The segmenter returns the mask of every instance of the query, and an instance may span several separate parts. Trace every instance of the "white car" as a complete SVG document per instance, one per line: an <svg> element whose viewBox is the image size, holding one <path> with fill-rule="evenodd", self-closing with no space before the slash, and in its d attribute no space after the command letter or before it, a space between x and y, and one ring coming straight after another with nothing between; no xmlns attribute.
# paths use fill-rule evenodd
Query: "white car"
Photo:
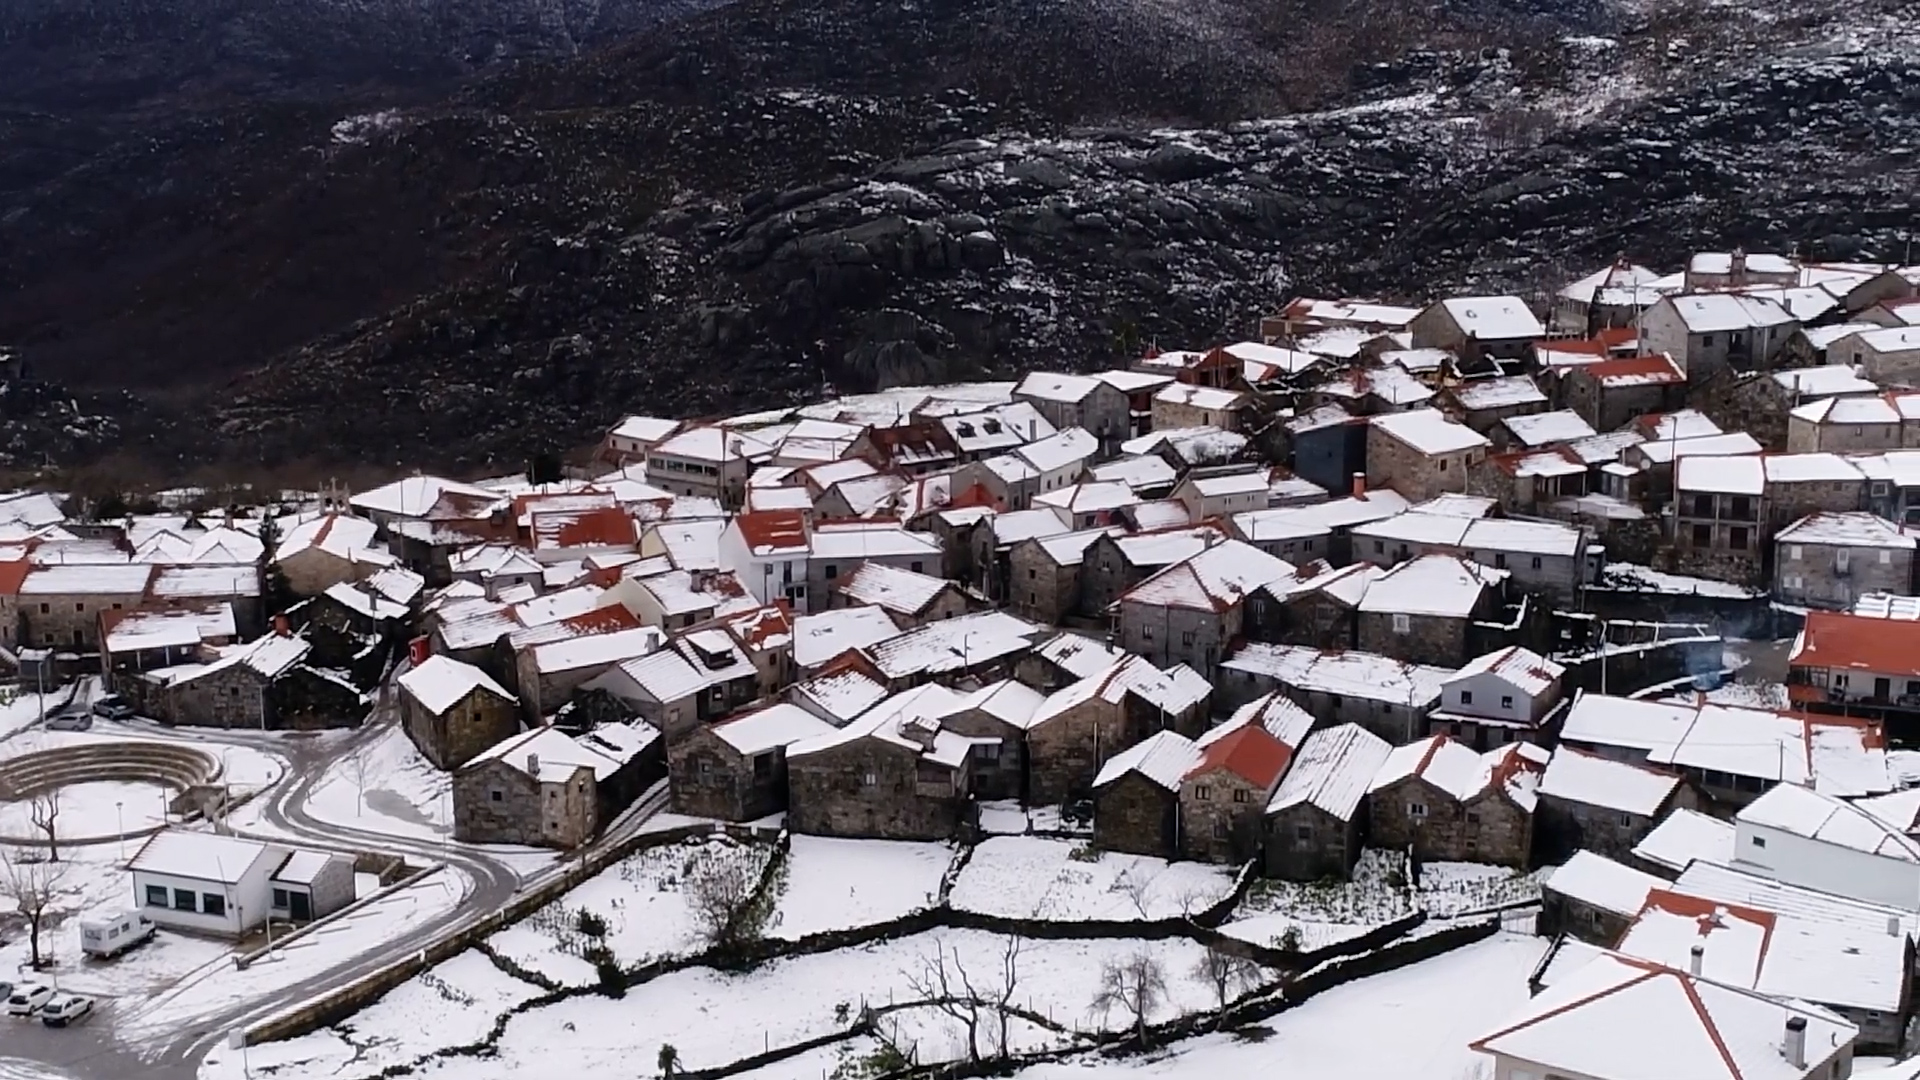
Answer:
<svg viewBox="0 0 1920 1080"><path fill-rule="evenodd" d="M92 998L84 995L64 994L55 997L44 1005L40 1015L44 1024L49 1027L64 1027L90 1014L95 1006Z"/></svg>
<svg viewBox="0 0 1920 1080"><path fill-rule="evenodd" d="M31 1016L49 1001L54 995L53 987L40 984L27 983L16 986L6 1002L7 1014L13 1016Z"/></svg>

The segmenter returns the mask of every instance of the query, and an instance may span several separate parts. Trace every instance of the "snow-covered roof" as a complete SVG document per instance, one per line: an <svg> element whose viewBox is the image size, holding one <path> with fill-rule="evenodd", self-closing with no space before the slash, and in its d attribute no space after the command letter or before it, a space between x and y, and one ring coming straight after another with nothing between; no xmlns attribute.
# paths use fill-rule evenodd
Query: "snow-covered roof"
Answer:
<svg viewBox="0 0 1920 1080"><path fill-rule="evenodd" d="M995 738L966 736L942 727L939 717L949 715L960 694L940 684L924 684L889 697L843 727L789 744L787 751L789 759L804 757L862 739L874 739L910 750L935 763L953 768L963 763L972 746L998 742Z"/></svg>
<svg viewBox="0 0 1920 1080"><path fill-rule="evenodd" d="M778 703L713 724L708 731L744 756L750 756L805 740L833 733L838 729L793 704Z"/></svg>
<svg viewBox="0 0 1920 1080"><path fill-rule="evenodd" d="M1676 465L1675 488L1680 491L1758 496L1763 493L1766 481L1764 460L1757 456L1687 456L1679 459Z"/></svg>
<svg viewBox="0 0 1920 1080"><path fill-rule="evenodd" d="M1016 455L1040 472L1045 473L1087 461L1099 451L1099 439L1082 428L1074 427L1059 432L1052 437L1029 443L1015 451Z"/></svg>
<svg viewBox="0 0 1920 1080"><path fill-rule="evenodd" d="M874 562L863 562L839 587L840 592L854 602L908 615L915 615L927 609L952 584L945 579L897 568Z"/></svg>
<svg viewBox="0 0 1920 1080"><path fill-rule="evenodd" d="M476 486L433 476L412 476L351 496L348 501L352 507L364 511L408 518L423 518L445 494L467 497L490 504L503 501L498 493Z"/></svg>
<svg viewBox="0 0 1920 1080"><path fill-rule="evenodd" d="M643 724L610 726L624 729L624 735L611 732L596 740L592 734L574 737L550 726L537 727L500 742L470 759L462 770L470 770L497 759L542 783L567 783L582 766L592 771L596 783L605 780L658 737L657 730Z"/></svg>
<svg viewBox="0 0 1920 1080"><path fill-rule="evenodd" d="M311 885L335 856L329 853L307 850L300 850L290 853L271 876L272 880L297 885ZM337 856L343 859L347 856Z"/></svg>
<svg viewBox="0 0 1920 1080"><path fill-rule="evenodd" d="M1078 483L1036 496L1032 501L1037 505L1056 507L1072 514L1088 514L1136 505L1140 501L1129 484L1121 481L1107 481L1093 480Z"/></svg>
<svg viewBox="0 0 1920 1080"><path fill-rule="evenodd" d="M1227 720L1205 732L1196 742L1203 747L1243 726L1256 723L1287 747L1298 748L1314 728L1315 718L1281 691L1275 690L1254 699L1239 707Z"/></svg>
<svg viewBox="0 0 1920 1080"><path fill-rule="evenodd" d="M1291 767L1268 803L1268 814L1284 811L1308 803L1340 821L1351 820L1374 777L1393 748L1388 743L1355 724L1349 723L1312 732L1296 751Z"/></svg>
<svg viewBox="0 0 1920 1080"><path fill-rule="evenodd" d="M1903 352L1920 350L1920 326L1881 327L1857 333L1854 338L1859 344L1877 352Z"/></svg>
<svg viewBox="0 0 1920 1080"><path fill-rule="evenodd" d="M866 650L873 662L890 679L958 671L1023 652L1042 628L1004 612L987 611L931 623L870 646Z"/></svg>
<svg viewBox="0 0 1920 1080"><path fill-rule="evenodd" d="M956 698L940 716L949 716L968 711L979 711L1022 729L1030 725L1031 719L1045 701L1045 695L1013 679L1003 679Z"/></svg>
<svg viewBox="0 0 1920 1080"><path fill-rule="evenodd" d="M1154 400L1159 403L1192 407L1207 410L1228 410L1238 407L1246 398L1246 394L1236 391L1177 382L1167 386L1156 394Z"/></svg>
<svg viewBox="0 0 1920 1080"><path fill-rule="evenodd" d="M1333 530L1385 519L1406 511L1410 505L1405 498L1390 489L1376 489L1359 496L1350 496L1310 505L1251 511L1233 515L1231 519L1234 526L1248 541L1257 543L1324 534Z"/></svg>
<svg viewBox="0 0 1920 1080"><path fill-rule="evenodd" d="M1103 536L1120 534L1120 528L1103 526L1030 541L1040 548L1054 565L1063 567L1081 565L1084 561L1087 550Z"/></svg>
<svg viewBox="0 0 1920 1080"><path fill-rule="evenodd" d="M1633 857L1678 872L1696 860L1718 863L1732 862L1735 853L1736 831L1731 823L1682 806L1674 810L1632 849Z"/></svg>
<svg viewBox="0 0 1920 1080"><path fill-rule="evenodd" d="M1454 387L1454 397L1462 409L1477 411L1547 403L1548 398L1530 376L1506 376L1464 382Z"/></svg>
<svg viewBox="0 0 1920 1080"><path fill-rule="evenodd" d="M1268 487L1268 474L1265 468L1235 468L1231 471L1210 475L1191 474L1187 481L1197 493L1204 497L1222 497L1237 494L1249 494L1266 491Z"/></svg>
<svg viewBox="0 0 1920 1080"><path fill-rule="evenodd" d="M1138 569L1162 567L1193 557L1211 545L1225 540L1225 534L1215 525L1209 523L1133 534L1114 536L1113 544L1130 565Z"/></svg>
<svg viewBox="0 0 1920 1080"><path fill-rule="evenodd" d="M1174 731L1163 730L1108 759L1097 774L1093 787L1097 789L1115 781L1130 772L1137 772L1156 785L1171 791L1178 791L1183 777L1202 759L1202 750L1190 739Z"/></svg>
<svg viewBox="0 0 1920 1080"><path fill-rule="evenodd" d="M1733 432L1719 435L1663 441L1645 441L1635 444L1634 449L1654 465L1692 457L1737 456L1757 455L1765 449L1752 435L1745 432Z"/></svg>
<svg viewBox="0 0 1920 1080"><path fill-rule="evenodd" d="M482 669L445 656L436 654L401 675L398 680L402 689L435 715L443 713L477 689L483 690L511 703L515 698Z"/></svg>
<svg viewBox="0 0 1920 1080"><path fill-rule="evenodd" d="M121 653L152 649L173 648L191 649L207 640L234 637L237 633L232 605L226 601L189 608L131 610L110 628L105 641L105 652Z"/></svg>
<svg viewBox="0 0 1920 1080"><path fill-rule="evenodd" d="M1854 932L1898 939L1920 935L1920 918L1911 907L1895 907L1787 883L1747 869L1697 858L1687 864L1671 888L1685 893L1846 928Z"/></svg>
<svg viewBox="0 0 1920 1080"><path fill-rule="evenodd" d="M1555 522L1489 518L1472 521L1459 544L1465 550L1475 552L1492 552L1569 557L1577 556L1582 548L1584 535L1581 529Z"/></svg>
<svg viewBox="0 0 1920 1080"><path fill-rule="evenodd" d="M1471 1044L1472 1048L1546 1068L1549 1072L1616 1080L1651 1080L1656 1077L1685 1077L1689 1080L1804 1080L1810 1069L1856 1038L1859 1030L1833 1013L1700 977L1647 961L1609 953L1599 957L1526 1003L1492 1032ZM1805 1064L1792 1065L1783 1049L1788 1020L1805 1020Z"/></svg>
<svg viewBox="0 0 1920 1080"><path fill-rule="evenodd" d="M345 609L376 621L405 618L409 610L405 604L396 602L352 583L342 582L328 587L322 594Z"/></svg>
<svg viewBox="0 0 1920 1080"><path fill-rule="evenodd" d="M1716 333L1782 325L1798 321L1779 303L1771 299L1731 293L1701 293L1669 297L1668 301L1690 333Z"/></svg>
<svg viewBox="0 0 1920 1080"><path fill-rule="evenodd" d="M1902 399L1906 395L1887 395L1883 394L1824 398L1804 403L1790 410L1789 417L1815 424L1844 425L1899 424L1912 411Z"/></svg>
<svg viewBox="0 0 1920 1080"><path fill-rule="evenodd" d="M826 663L850 649L862 649L897 636L902 632L883 607L860 605L795 617L793 632L794 662L803 669L813 668Z"/></svg>
<svg viewBox="0 0 1920 1080"><path fill-rule="evenodd" d="M1876 394L1880 389L1878 385L1861 377L1852 365L1830 364L1806 368L1790 369L1774 373L1772 377L1779 385L1805 398ZM1816 344L1815 348L1823 348L1826 341L1841 335L1827 335L1827 331L1836 329L1845 330L1847 326L1842 327L1809 329L1805 332L1811 341L1817 333L1825 339ZM1847 324L1857 329L1874 324Z"/></svg>
<svg viewBox="0 0 1920 1080"><path fill-rule="evenodd" d="M1565 673L1565 667L1522 646L1514 645L1482 655L1464 665L1447 680L1448 684L1484 674L1499 678L1529 697L1537 697L1549 691Z"/></svg>
<svg viewBox="0 0 1920 1080"><path fill-rule="evenodd" d="M532 649L533 668L540 673L553 673L591 667L608 667L628 659L648 654L661 646L663 635L657 627L644 626L610 633L594 634L537 646Z"/></svg>
<svg viewBox="0 0 1920 1080"><path fill-rule="evenodd" d="M820 525L814 529L811 541L811 554L814 559L862 559L886 557L923 557L934 561L936 567L943 552L937 540L927 533L906 530L896 523L882 524L849 524Z"/></svg>
<svg viewBox="0 0 1920 1080"><path fill-rule="evenodd" d="M1458 546L1472 522L1469 518L1411 510L1388 518L1356 526L1352 530L1352 536L1362 540L1381 540L1425 545Z"/></svg>
<svg viewBox="0 0 1920 1080"><path fill-rule="evenodd" d="M1070 631L1061 631L1037 645L1034 650L1035 655L1050 662L1078 679L1104 671L1127 654L1107 642Z"/></svg>
<svg viewBox="0 0 1920 1080"><path fill-rule="evenodd" d="M1596 434L1593 428L1582 418L1571 410L1564 409L1550 412L1518 415L1505 418L1502 423L1518 442L1525 446L1536 447L1588 438Z"/></svg>
<svg viewBox="0 0 1920 1080"><path fill-rule="evenodd" d="M1397 565L1370 584L1359 605L1360 611L1460 618L1470 617L1478 606L1486 589L1497 586L1508 577L1508 573L1448 554L1428 554Z"/></svg>
<svg viewBox="0 0 1920 1080"><path fill-rule="evenodd" d="M730 462L771 456L776 448L761 437L764 433L714 426L700 426L683 430L653 447L649 455L724 464Z"/></svg>
<svg viewBox="0 0 1920 1080"><path fill-rule="evenodd" d="M1738 823L1772 828L1813 840L1905 862L1920 863L1920 842L1891 824L1849 802L1792 784L1779 784L1736 813Z"/></svg>
<svg viewBox="0 0 1920 1080"><path fill-rule="evenodd" d="M1294 566L1243 541L1227 540L1214 545L1188 559L1159 570L1122 595L1120 602L1223 612L1237 605L1255 589L1294 573Z"/></svg>
<svg viewBox="0 0 1920 1080"><path fill-rule="evenodd" d="M1165 446L1173 450L1182 461L1191 464L1229 460L1242 451L1250 441L1246 435L1212 426L1158 430L1122 443L1121 452L1131 455L1150 454Z"/></svg>
<svg viewBox="0 0 1920 1080"><path fill-rule="evenodd" d="M1425 382L1398 365L1374 368L1355 368L1334 376L1311 389L1315 394L1355 401L1371 396L1398 409L1418 405L1433 399L1437 392Z"/></svg>
<svg viewBox="0 0 1920 1080"><path fill-rule="evenodd" d="M1457 297L1440 300L1440 305L1448 312L1455 324L1471 338L1486 341L1499 341L1520 339L1531 340L1544 337L1547 331L1521 298L1509 295L1495 296Z"/></svg>
<svg viewBox="0 0 1920 1080"><path fill-rule="evenodd" d="M1862 512L1816 512L1801 518L1776 534L1776 543L1795 544L1823 544L1847 547L1884 548L1911 550L1916 547L1916 536L1901 527L1872 513Z"/></svg>
<svg viewBox="0 0 1920 1080"><path fill-rule="evenodd" d="M1627 866L1585 849L1575 852L1564 865L1551 869L1543 882L1546 889L1601 910L1624 916L1636 915L1644 905L1648 894L1653 889L1665 887L1667 883L1651 874Z"/></svg>
<svg viewBox="0 0 1920 1080"><path fill-rule="evenodd" d="M1618 262L1572 282L1558 291L1559 296L1577 303L1590 304L1596 302L1596 294L1607 289L1637 289L1651 285L1660 279L1658 272L1637 264Z"/></svg>
<svg viewBox="0 0 1920 1080"><path fill-rule="evenodd" d="M156 574L156 567L143 563L73 563L57 565L33 565L27 572L17 588L20 595L58 596L85 595L137 596L145 592L149 583Z"/></svg>
<svg viewBox="0 0 1920 1080"><path fill-rule="evenodd" d="M632 415L626 417L610 429L611 436L649 443L655 443L670 436L680 428L682 421L639 415Z"/></svg>
<svg viewBox="0 0 1920 1080"><path fill-rule="evenodd" d="M1270 679L1302 691L1326 693L1416 707L1432 703L1452 673L1444 668L1409 663L1389 657L1353 650L1324 651L1306 646L1250 642L1243 645L1222 663L1223 667Z"/></svg>
<svg viewBox="0 0 1920 1080"><path fill-rule="evenodd" d="M1045 372L1034 372L1029 374L1019 383L1014 392L1018 396L1062 403L1076 403L1084 399L1101 385L1101 381L1092 376Z"/></svg>
<svg viewBox="0 0 1920 1080"><path fill-rule="evenodd" d="M1055 508L1040 507L1032 509L995 514L987 519L997 545L1008 546L1027 539L1057 535L1071 531L1071 526Z"/></svg>
<svg viewBox="0 0 1920 1080"><path fill-rule="evenodd" d="M1142 488L1165 487L1172 484L1178 477L1172 465L1159 455L1149 454L1123 457L1093 467L1089 473L1096 481L1125 483L1130 489L1137 491Z"/></svg>
<svg viewBox="0 0 1920 1080"><path fill-rule="evenodd" d="M1322 299L1301 297L1290 301L1284 310L1284 317L1306 323L1345 326L1404 328L1421 313L1419 308L1393 305L1365 299Z"/></svg>
<svg viewBox="0 0 1920 1080"><path fill-rule="evenodd" d="M1418 409L1405 412L1383 414L1372 418L1371 423L1378 429L1423 454L1443 454L1483 447L1490 445L1485 437L1465 426L1454 422L1436 409Z"/></svg>
<svg viewBox="0 0 1920 1080"><path fill-rule="evenodd" d="M234 885L244 879L255 864L266 860L281 861L290 849L238 837L169 827L151 836L127 863L131 871Z"/></svg>
<svg viewBox="0 0 1920 1080"><path fill-rule="evenodd" d="M1650 817L1657 813L1681 782L1680 776L1609 759L1564 745L1556 749L1548 765L1539 790L1540 794L1575 802Z"/></svg>
<svg viewBox="0 0 1920 1080"><path fill-rule="evenodd" d="M819 711L841 723L851 720L888 695L888 687L857 664L843 667L830 667L818 675L794 685L793 694L811 701Z"/></svg>
<svg viewBox="0 0 1920 1080"><path fill-rule="evenodd" d="M1250 383L1259 383L1282 374L1294 375L1326 362L1325 358L1310 352L1252 342L1241 342L1222 346L1224 352L1244 362L1243 377Z"/></svg>
<svg viewBox="0 0 1920 1080"><path fill-rule="evenodd" d="M1771 483L1822 482L1842 482L1863 480L1864 475L1858 466L1836 453L1807 453L1766 455L1765 460L1767 480Z"/></svg>
<svg viewBox="0 0 1920 1080"><path fill-rule="evenodd" d="M1179 715L1206 698L1212 686L1183 664L1163 672L1138 655L1124 654L1117 661L1047 696L1045 700L1028 718L1028 727L1039 726L1084 703L1099 700L1118 705L1130 693L1171 716Z"/></svg>
<svg viewBox="0 0 1920 1080"><path fill-rule="evenodd" d="M1455 359L1451 351L1441 348L1408 348L1386 350L1379 353L1379 362L1384 365L1393 365L1415 374L1440 371L1447 363Z"/></svg>

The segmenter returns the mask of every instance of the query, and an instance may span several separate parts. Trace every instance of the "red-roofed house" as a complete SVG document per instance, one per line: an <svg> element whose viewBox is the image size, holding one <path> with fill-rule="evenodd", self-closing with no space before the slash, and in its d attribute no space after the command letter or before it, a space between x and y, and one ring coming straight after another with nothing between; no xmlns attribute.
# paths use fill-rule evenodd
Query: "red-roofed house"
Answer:
<svg viewBox="0 0 1920 1080"><path fill-rule="evenodd" d="M726 526L719 539L718 559L721 567L732 570L753 597L764 604L783 600L799 610L810 610L807 601L807 578L811 531L806 513L798 510L766 510L736 515Z"/></svg>
<svg viewBox="0 0 1920 1080"><path fill-rule="evenodd" d="M1920 621L1876 618L1836 612L1812 611L1789 656L1789 696L1799 706L1815 710L1845 711L1920 711Z"/></svg>
<svg viewBox="0 0 1920 1080"><path fill-rule="evenodd" d="M0 646L10 651L17 647L20 622L19 592L32 564L28 558L0 561Z"/></svg>
<svg viewBox="0 0 1920 1080"><path fill-rule="evenodd" d="M1561 385L1564 405L1600 431L1614 430L1642 414L1669 410L1685 403L1686 374L1667 354L1653 354L1615 359L1567 368Z"/></svg>
<svg viewBox="0 0 1920 1080"><path fill-rule="evenodd" d="M1179 846L1181 855L1192 860L1237 864L1259 855L1264 842L1263 815L1268 801L1292 758L1292 749L1259 724L1244 724L1210 740L1204 735L1199 744L1201 758L1183 776L1179 796L1182 827Z"/></svg>

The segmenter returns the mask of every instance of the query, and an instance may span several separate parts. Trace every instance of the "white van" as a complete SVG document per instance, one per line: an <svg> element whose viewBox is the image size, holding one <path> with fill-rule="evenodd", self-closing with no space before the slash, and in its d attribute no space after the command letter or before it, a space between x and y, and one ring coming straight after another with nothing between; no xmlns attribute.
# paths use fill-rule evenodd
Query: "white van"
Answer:
<svg viewBox="0 0 1920 1080"><path fill-rule="evenodd" d="M155 934L155 924L142 914L128 911L116 913L109 916L82 920L80 924L82 952L87 955L102 958L110 958L150 939Z"/></svg>

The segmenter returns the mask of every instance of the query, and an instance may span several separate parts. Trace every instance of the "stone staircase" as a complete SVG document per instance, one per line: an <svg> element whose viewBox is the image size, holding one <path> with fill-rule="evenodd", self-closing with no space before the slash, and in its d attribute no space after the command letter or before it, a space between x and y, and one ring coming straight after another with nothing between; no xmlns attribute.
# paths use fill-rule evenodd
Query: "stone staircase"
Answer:
<svg viewBox="0 0 1920 1080"><path fill-rule="evenodd" d="M218 775L221 767L217 758L193 747L153 742L116 742L76 746L40 751L0 761L0 800L14 801L26 799L47 790L69 784L109 781L159 783L182 791L207 783Z"/></svg>

